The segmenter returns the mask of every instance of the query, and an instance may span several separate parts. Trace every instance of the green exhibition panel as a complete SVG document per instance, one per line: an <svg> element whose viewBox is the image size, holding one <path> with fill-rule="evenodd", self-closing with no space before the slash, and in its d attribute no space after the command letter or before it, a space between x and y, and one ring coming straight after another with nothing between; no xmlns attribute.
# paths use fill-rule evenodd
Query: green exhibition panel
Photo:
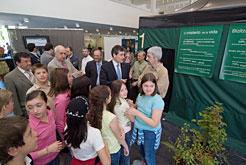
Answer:
<svg viewBox="0 0 246 165"><path fill-rule="evenodd" d="M244 83L246 83L246 24L233 24L235 25L230 25L230 27L228 37L224 54L224 57L221 69L220 75L220 79L234 81Z"/></svg>
<svg viewBox="0 0 246 165"><path fill-rule="evenodd" d="M227 124L227 129L226 129L228 136L225 145L233 148L241 152L246 153L246 96L246 84L236 82L236 80L232 80L225 76L223 80L219 78L223 67L231 65L231 64L226 63L226 59L232 57L226 57L227 51L232 48L226 48L226 45L233 45L229 42L239 42L238 38L233 41L227 41L231 34L230 31L230 25L217 25L215 26L203 26L177 27L173 28L169 27L165 28L155 28L151 29L144 28L139 30L139 40L138 45L140 50L148 48L152 46L159 46L168 49L174 49L176 58L175 65L176 66L173 78L173 87L170 106L166 118L170 122L180 126L187 122L195 126L190 122L194 118L198 118L198 113L203 110L208 106L214 105L217 102L223 103L224 112L222 115L224 120ZM195 53L190 51L190 50L199 51L198 54L211 55L209 66L211 66L209 74L202 74L199 72L194 73L189 70L177 69L179 65L180 59L187 52L191 55L198 55ZM196 46L192 47L190 43L188 45L184 45L184 41L188 41L186 36L184 36L184 32L190 31L191 29L196 31L205 32L203 36L197 36L200 43L209 43L209 48L204 47L201 49ZM187 36L194 45L195 37L193 36ZM205 33L211 30L213 32L218 31L218 33L209 35ZM236 26L240 26L246 30L245 24L240 24ZM240 54L244 55L242 50L237 56ZM190 49L188 50L181 50L182 49ZM245 38L243 33L242 37ZM245 73L245 70L241 71Z"/></svg>

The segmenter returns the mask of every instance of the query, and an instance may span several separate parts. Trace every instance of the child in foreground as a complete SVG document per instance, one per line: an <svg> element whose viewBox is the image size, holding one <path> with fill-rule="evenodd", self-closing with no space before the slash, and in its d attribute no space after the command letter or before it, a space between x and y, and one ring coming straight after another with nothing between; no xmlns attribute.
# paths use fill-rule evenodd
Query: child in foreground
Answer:
<svg viewBox="0 0 246 165"><path fill-rule="evenodd" d="M87 113L89 108L89 104L86 98L81 96L77 96L71 100L68 106L66 111L67 117L67 127L65 130L65 134L64 138L68 145L71 149L73 157L70 165L76 165L81 164L85 165L96 164L110 165L111 161L110 158L110 154L108 150L107 143L104 143L102 136L99 130L95 128L91 127L86 118ZM99 156L101 163L96 161L97 154Z"/></svg>
<svg viewBox="0 0 246 165"><path fill-rule="evenodd" d="M103 139L107 142L111 158L111 165L118 165L120 160L120 150L121 148L120 143L124 148L124 155L127 156L129 155L129 150L125 140L125 134L123 130L119 126L117 118L114 114L107 110L107 105L110 103L111 99L111 92L109 87L102 85L101 86L97 86L92 89L90 93L90 108L89 112L87 116L88 120L92 127L94 127L100 130L101 130L102 135Z"/></svg>
<svg viewBox="0 0 246 165"><path fill-rule="evenodd" d="M0 164L5 165L22 165L24 164L29 165L33 165L32 159L31 158L28 154L33 151L37 148L37 143L36 132L32 130L28 123L27 119L25 117L15 116L11 116L13 117L1 118L0 121Z"/></svg>
<svg viewBox="0 0 246 165"><path fill-rule="evenodd" d="M147 165L152 165L156 164L155 157L155 150L159 148L161 133L161 122L160 122L162 114L164 107L164 102L160 95L158 94L158 90L157 81L155 77L152 73L148 73L143 76L141 83L141 88L140 93L137 98L137 109L132 107L126 110L126 114L134 123L134 129L131 142L132 145L138 136L138 144L141 152L142 158Z"/></svg>
<svg viewBox="0 0 246 165"><path fill-rule="evenodd" d="M9 90L4 90L0 89L0 118L2 118L6 117L13 112L13 109L14 103L12 99L12 92L8 91Z"/></svg>
<svg viewBox="0 0 246 165"><path fill-rule="evenodd" d="M27 109L29 112L29 122L32 129L37 132L38 146L38 147L35 151L30 153L34 161L34 165L45 165L43 164L52 165L59 165L59 154L58 154L63 147L62 142L57 141L56 134L56 127L55 123L54 112L50 110L47 109L47 97L45 93L43 91L39 90L35 90L26 95L26 105Z"/></svg>
<svg viewBox="0 0 246 165"><path fill-rule="evenodd" d="M129 150L130 150L131 131L131 122L125 114L126 109L130 108L129 107L129 105L127 101L126 100L128 92L126 86L123 81L119 80L116 80L112 82L111 87L112 98L111 101L108 106L109 111L116 115L120 126L123 128L125 135L125 140L128 146ZM120 160L120 164L126 165L130 165L130 159L129 155L127 156L124 155L124 148L125 147L121 146Z"/></svg>

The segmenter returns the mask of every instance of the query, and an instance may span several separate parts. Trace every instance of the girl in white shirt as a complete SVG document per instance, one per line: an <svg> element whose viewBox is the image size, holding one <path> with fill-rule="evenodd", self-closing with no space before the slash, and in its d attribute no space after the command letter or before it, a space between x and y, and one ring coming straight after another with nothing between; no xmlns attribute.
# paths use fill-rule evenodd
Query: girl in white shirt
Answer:
<svg viewBox="0 0 246 165"><path fill-rule="evenodd" d="M111 161L110 160L110 154L108 150L107 143L104 143L102 136L99 130L95 128L91 127L86 118L86 113L88 112L89 106L87 99L81 96L79 96L74 98L70 101L66 110L67 120L67 127L64 134L65 134L64 138L68 145L71 149L73 157L72 161L71 161L70 165L77 165L81 164L85 165L94 164L98 164L102 163L104 165L109 165ZM101 162L97 162L96 156L99 156Z"/></svg>
<svg viewBox="0 0 246 165"><path fill-rule="evenodd" d="M111 87L111 93L112 97L111 101L108 106L109 111L113 113L117 116L119 124L123 129L125 133L125 140L128 146L130 152L131 129L131 123L127 116L124 114L127 108L128 110L129 106L129 105L127 101L126 100L128 92L126 86L122 80L116 80L112 82ZM129 155L127 156L124 155L124 148L125 147L121 146L120 160L120 164L129 165L130 165L130 159Z"/></svg>

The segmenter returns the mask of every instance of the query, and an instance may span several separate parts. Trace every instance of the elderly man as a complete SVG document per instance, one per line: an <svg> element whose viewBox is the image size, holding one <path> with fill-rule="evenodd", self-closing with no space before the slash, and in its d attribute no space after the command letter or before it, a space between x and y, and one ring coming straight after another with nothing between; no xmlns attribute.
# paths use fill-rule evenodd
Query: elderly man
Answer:
<svg viewBox="0 0 246 165"><path fill-rule="evenodd" d="M16 68L5 76L5 82L6 88L12 92L13 94L14 109L14 113L15 115L26 116L27 118L27 112L25 106L25 96L28 89L32 87L36 80L35 79L31 71L30 72L31 64L31 59L29 54L24 52L19 52L14 55L14 60L17 66Z"/></svg>
<svg viewBox="0 0 246 165"><path fill-rule="evenodd" d="M87 63L86 68L85 67L86 76L90 78L91 80L91 84L92 88L96 86L96 85L100 85L100 74L101 66L107 62L103 60L103 56L101 51L98 49L94 51L94 55L93 56L94 60Z"/></svg>
<svg viewBox="0 0 246 165"><path fill-rule="evenodd" d="M148 64L145 60L146 53L143 51L139 51L138 54L137 59L138 57L138 61L135 62L130 71L129 75L130 79L132 79L131 89L130 98L131 99L135 102L136 100L136 98L138 94L138 88L137 84L139 76L140 76Z"/></svg>
<svg viewBox="0 0 246 165"><path fill-rule="evenodd" d="M87 64L89 61L93 61L93 59L89 54L89 52L87 48L84 48L83 51L83 58L81 64L81 69L82 73L85 73L85 69Z"/></svg>
<svg viewBox="0 0 246 165"><path fill-rule="evenodd" d="M48 69L49 75L53 69L56 68L64 68L68 69L70 73L71 73L74 78L77 77L81 76L82 75L81 72L80 72L74 67L70 61L66 60L66 55L67 57L66 50L63 45L59 45L55 47L55 58L51 61L50 61L48 65Z"/></svg>
<svg viewBox="0 0 246 165"><path fill-rule="evenodd" d="M149 65L144 69L143 73L139 76L138 81L138 87L141 83L141 80L144 74L149 73L153 73L155 76L157 80L157 83L159 90L160 95L163 99L165 97L168 89L169 85L168 71L167 70L160 61L162 57L162 49L159 47L156 46L149 48L147 52L147 60Z"/></svg>

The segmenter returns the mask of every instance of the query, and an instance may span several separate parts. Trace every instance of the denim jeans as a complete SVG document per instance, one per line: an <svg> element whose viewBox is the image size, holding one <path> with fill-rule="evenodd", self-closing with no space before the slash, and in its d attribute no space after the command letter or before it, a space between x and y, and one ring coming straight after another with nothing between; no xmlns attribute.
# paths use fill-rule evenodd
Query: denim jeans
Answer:
<svg viewBox="0 0 246 165"><path fill-rule="evenodd" d="M120 165L130 165L130 156L129 155L127 156L124 155L124 148L121 144L120 157ZM125 140L128 146L129 151L130 153L130 147L131 135L131 131L130 131L126 133L125 136Z"/></svg>
<svg viewBox="0 0 246 165"><path fill-rule="evenodd" d="M120 149L117 153L111 154L110 153L111 159L111 165L119 165L120 157Z"/></svg>
<svg viewBox="0 0 246 165"><path fill-rule="evenodd" d="M153 131L149 131L145 130L143 131L144 135L144 146L143 144L139 145L139 146L143 160L145 161L146 165L154 165L156 164L155 157L155 152L154 147L156 135L155 134Z"/></svg>

